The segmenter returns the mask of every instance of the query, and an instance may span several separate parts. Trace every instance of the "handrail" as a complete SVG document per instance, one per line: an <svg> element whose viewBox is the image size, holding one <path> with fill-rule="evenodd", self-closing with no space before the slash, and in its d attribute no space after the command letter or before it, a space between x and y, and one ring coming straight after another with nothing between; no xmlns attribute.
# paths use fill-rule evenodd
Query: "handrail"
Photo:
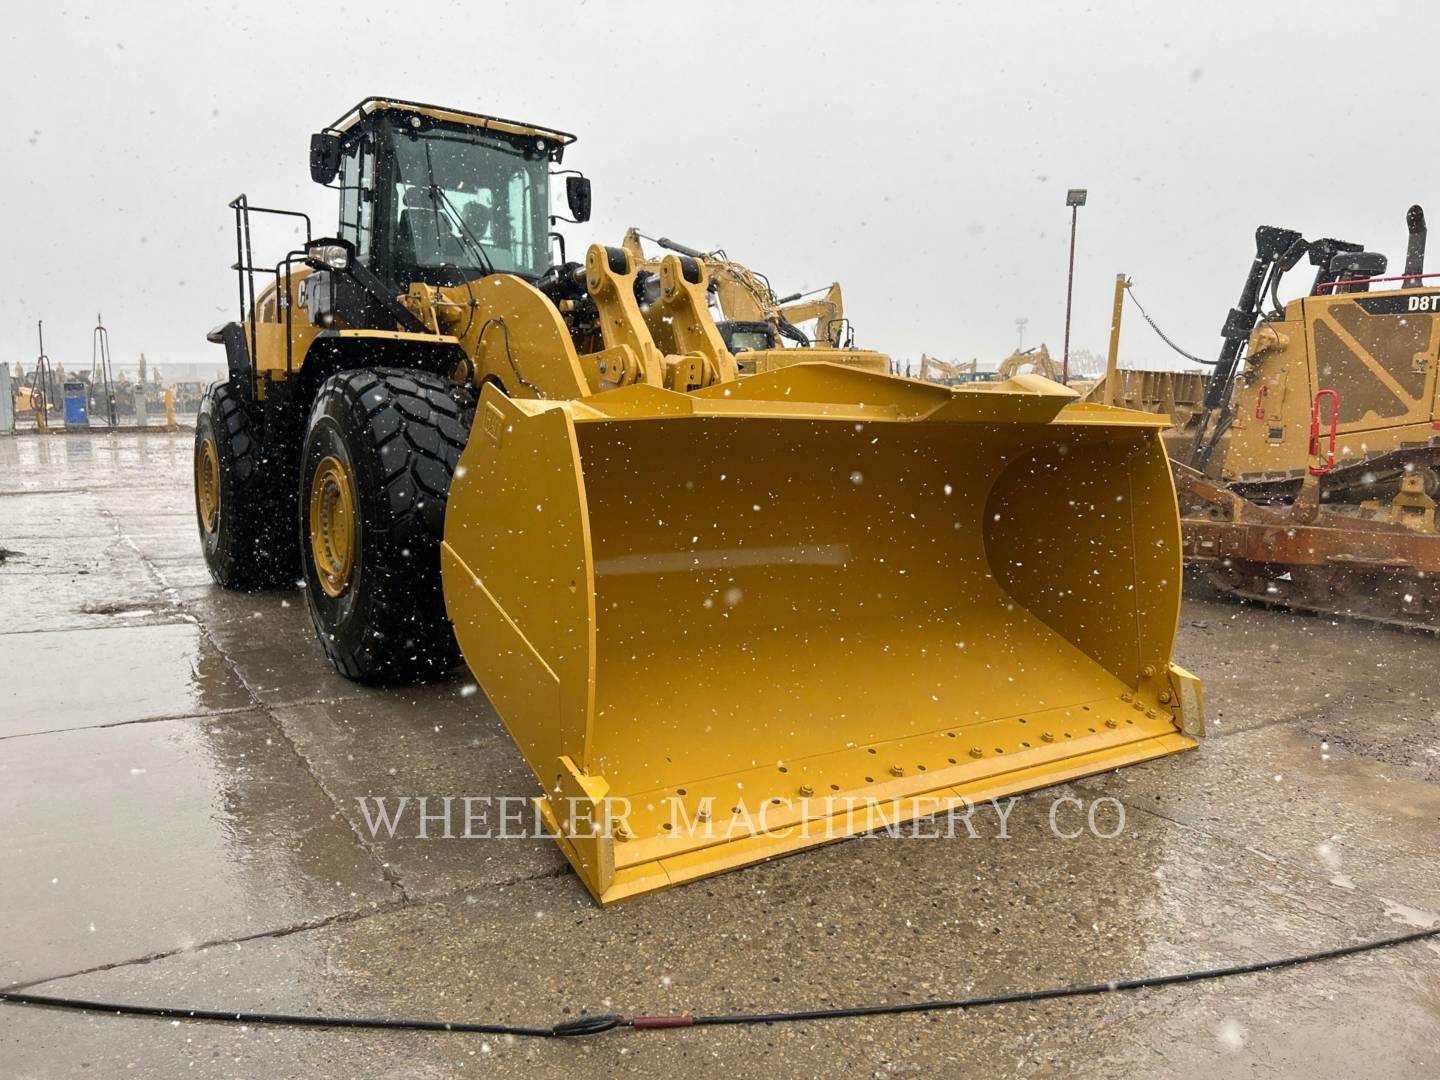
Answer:
<svg viewBox="0 0 1440 1080"><path fill-rule="evenodd" d="M1399 275L1369 278L1349 279L1322 283L1317 286L1313 295L1322 295L1320 290L1360 284L1368 284L1397 281L1419 280L1440 277L1440 273L1430 273L1417 275Z"/></svg>
<svg viewBox="0 0 1440 1080"><path fill-rule="evenodd" d="M250 226L251 212L298 218L304 221L307 248L313 238L313 226L310 216L304 212L252 205L243 191L229 202L228 206L235 212L237 256L233 269L237 271L238 298L242 331L248 319L250 329L248 339L251 398L257 397L258 359L258 341L255 315L257 296L254 278L255 272L269 269L255 266ZM277 304L281 302L281 266L287 267L295 253L293 252L272 271L276 282ZM290 344L287 333L287 373L291 370Z"/></svg>
<svg viewBox="0 0 1440 1080"><path fill-rule="evenodd" d="M1321 399L1327 397L1331 400L1331 410L1326 460L1323 466L1310 465L1309 473L1316 476L1325 475L1334 469L1340 398L1338 391L1328 388L1317 391L1313 399L1309 449L1309 455L1314 458L1321 455Z"/></svg>

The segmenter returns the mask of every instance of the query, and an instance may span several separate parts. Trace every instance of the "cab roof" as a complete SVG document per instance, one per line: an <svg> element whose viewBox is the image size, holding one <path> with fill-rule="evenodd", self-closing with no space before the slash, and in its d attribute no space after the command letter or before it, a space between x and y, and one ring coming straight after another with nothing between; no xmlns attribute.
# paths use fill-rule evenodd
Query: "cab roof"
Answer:
<svg viewBox="0 0 1440 1080"><path fill-rule="evenodd" d="M367 116L383 110L420 114L436 120L514 135L535 137L560 146L565 146L575 141L576 136L570 133L479 113L394 98L372 96L364 99L323 130L343 135Z"/></svg>

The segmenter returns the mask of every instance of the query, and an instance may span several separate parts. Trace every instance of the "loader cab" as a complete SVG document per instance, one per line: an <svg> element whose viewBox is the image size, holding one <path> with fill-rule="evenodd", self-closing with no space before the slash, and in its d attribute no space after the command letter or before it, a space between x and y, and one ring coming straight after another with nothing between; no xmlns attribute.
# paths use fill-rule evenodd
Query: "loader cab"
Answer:
<svg viewBox="0 0 1440 1080"><path fill-rule="evenodd" d="M725 320L716 322L717 328L728 351L735 355L749 351L767 351L777 348L776 334L770 323L764 321Z"/></svg>
<svg viewBox="0 0 1440 1080"><path fill-rule="evenodd" d="M312 176L340 189L339 236L354 246L357 261L382 279L403 288L416 281L434 285L458 285L494 271L535 280L550 266L550 171L574 136L486 116L410 103L369 98L312 140Z"/></svg>

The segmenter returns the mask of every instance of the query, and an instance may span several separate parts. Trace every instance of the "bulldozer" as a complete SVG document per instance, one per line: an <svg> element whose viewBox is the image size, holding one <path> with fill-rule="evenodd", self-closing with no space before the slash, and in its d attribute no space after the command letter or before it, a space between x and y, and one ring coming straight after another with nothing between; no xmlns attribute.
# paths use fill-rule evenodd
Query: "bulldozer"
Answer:
<svg viewBox="0 0 1440 1080"><path fill-rule="evenodd" d="M1407 214L1407 251L1403 274L1385 277L1388 258L1357 243L1330 238L1307 240L1294 230L1262 225L1255 233L1255 252L1239 300L1224 322L1221 350L1205 389L1189 443L1175 464L1187 557L1221 590L1272 605L1440 632L1440 539L1435 512L1440 486L1440 405L1435 374L1440 351L1440 291L1424 272L1426 230L1423 209L1414 205ZM1303 296L1280 303L1281 279L1305 258L1316 271Z"/></svg>
<svg viewBox="0 0 1440 1080"><path fill-rule="evenodd" d="M841 288L838 281L812 293L798 293L780 297L763 274L729 258L723 250L703 251L663 236L652 240L659 248L699 261L706 270L712 307L721 316L715 322L726 348L736 357L738 374L745 375L769 372L795 363L825 361L881 373L890 372L891 358L880 352L855 347L853 327L845 316ZM646 257L642 240L649 239L632 226L624 235L621 247L629 254L641 277L657 278L662 259ZM813 333L807 334L802 324L813 323Z"/></svg>
<svg viewBox="0 0 1440 1080"><path fill-rule="evenodd" d="M194 503L206 563L221 586L251 589L301 582L321 646L342 676L378 684L441 678L462 658L536 776L537 812L597 901L609 904L837 839L1194 747L1204 728L1199 681L1171 662L1180 598L1180 529L1157 417L1077 402L1074 392L1032 375L969 388L946 388L822 361L742 377L707 307L708 271L702 260L673 252L662 258L651 298L627 249L593 244L573 263L549 231L551 181L574 137L557 129L403 100L368 97L310 139L311 178L338 192L337 232L307 239L272 266L256 259L250 222L257 214L295 214L234 199L241 316L209 334L226 352L229 377L212 385L198 411ZM570 171L563 186L572 221L589 219L590 182Z"/></svg>

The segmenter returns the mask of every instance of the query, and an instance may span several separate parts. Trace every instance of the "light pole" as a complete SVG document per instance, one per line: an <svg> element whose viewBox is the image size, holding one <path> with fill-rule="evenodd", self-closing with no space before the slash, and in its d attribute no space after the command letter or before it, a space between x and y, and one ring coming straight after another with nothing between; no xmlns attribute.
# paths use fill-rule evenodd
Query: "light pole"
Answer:
<svg viewBox="0 0 1440 1080"><path fill-rule="evenodd" d="M1069 380L1069 356L1075 246L1076 228L1079 207L1086 205L1087 189L1068 189L1066 197L1066 205L1072 209L1072 220L1070 236L1069 263L1067 282L1067 293L1063 360L1062 367L1062 382L1067 385Z"/></svg>
<svg viewBox="0 0 1440 1080"><path fill-rule="evenodd" d="M1023 352L1023 341L1025 329L1028 323L1028 318L1023 316L1015 318L1014 322L1018 332L1018 337L1017 352Z"/></svg>

